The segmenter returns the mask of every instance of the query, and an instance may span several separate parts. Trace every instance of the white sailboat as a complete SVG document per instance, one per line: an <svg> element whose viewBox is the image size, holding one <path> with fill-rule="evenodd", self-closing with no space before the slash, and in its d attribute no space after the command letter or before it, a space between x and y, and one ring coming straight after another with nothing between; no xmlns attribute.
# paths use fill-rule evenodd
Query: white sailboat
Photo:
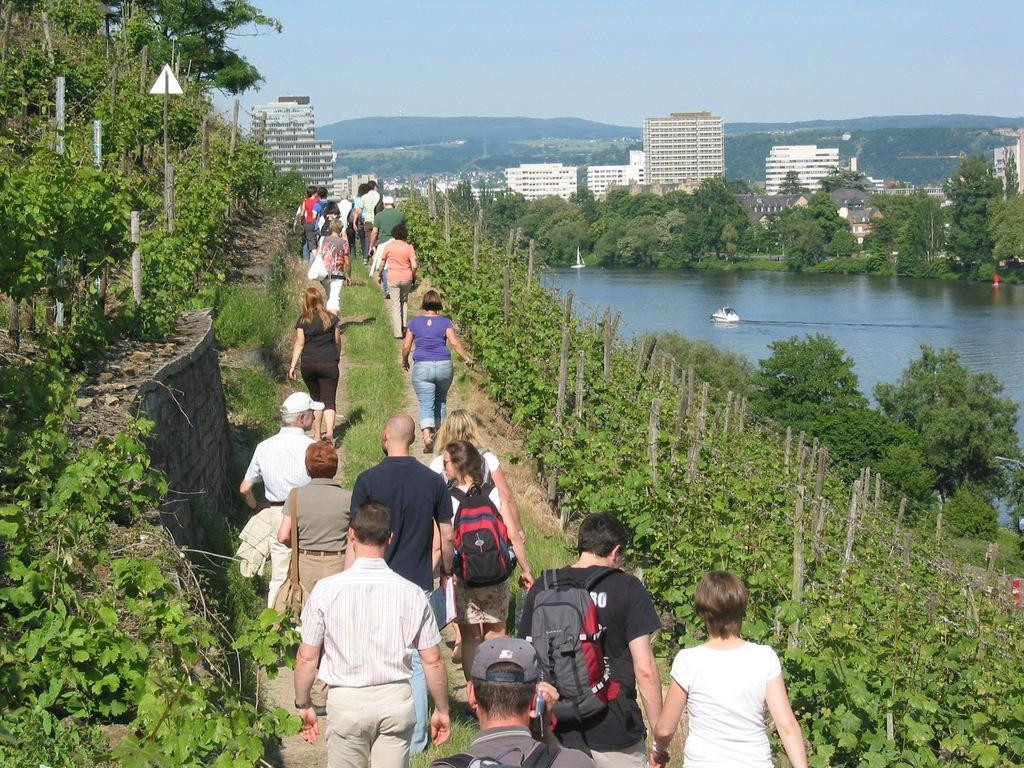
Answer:
<svg viewBox="0 0 1024 768"><path fill-rule="evenodd" d="M573 265L571 265L571 268L576 269L580 269L586 267L581 257L580 249L578 245L576 256L576 263Z"/></svg>

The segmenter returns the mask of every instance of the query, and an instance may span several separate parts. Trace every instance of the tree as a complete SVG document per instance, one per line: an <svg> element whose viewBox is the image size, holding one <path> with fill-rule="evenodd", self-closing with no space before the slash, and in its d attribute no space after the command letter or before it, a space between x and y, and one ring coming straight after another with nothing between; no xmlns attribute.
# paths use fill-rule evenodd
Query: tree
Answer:
<svg viewBox="0 0 1024 768"><path fill-rule="evenodd" d="M782 248L786 257L788 269L799 271L805 267L814 265L824 260L828 241L813 213L806 208L790 208L774 217L770 226L775 238Z"/></svg>
<svg viewBox="0 0 1024 768"><path fill-rule="evenodd" d="M803 194L809 191L807 187L801 182L798 172L794 171L788 171L785 175L783 180L780 185L779 190L779 194Z"/></svg>
<svg viewBox="0 0 1024 768"><path fill-rule="evenodd" d="M588 227L594 224L598 217L600 212L599 205L593 194L589 188L584 186L578 188L577 192L570 197L570 202L577 207L584 219Z"/></svg>
<svg viewBox="0 0 1024 768"><path fill-rule="evenodd" d="M853 368L853 361L830 337L820 334L801 338L794 336L788 339L773 341L770 346L771 356L760 361L760 367L754 376L754 394L751 400L761 412L787 423L805 415L808 406L827 406L834 409L867 407L867 400L858 388L859 383Z"/></svg>
<svg viewBox="0 0 1024 768"><path fill-rule="evenodd" d="M962 159L958 171L945 183L945 193L951 203L952 217L948 241L951 253L957 258L964 270L975 272L979 266L991 263L993 246L988 224L990 203L1002 196L1002 187L992 168L982 156L973 156Z"/></svg>
<svg viewBox="0 0 1024 768"><path fill-rule="evenodd" d="M993 252L998 259L1011 259L1024 257L1024 198L1020 195L1013 195L1004 201L1000 201L994 205L991 220L991 234L994 244Z"/></svg>
<svg viewBox="0 0 1024 768"><path fill-rule="evenodd" d="M874 187L864 174L859 172L841 168L836 168L827 176L821 180L820 187L824 192L829 193L837 189L859 189L865 191L869 191Z"/></svg>
<svg viewBox="0 0 1024 768"><path fill-rule="evenodd" d="M980 491L968 483L959 487L944 507L944 518L952 531L963 536L979 538L987 538L994 534L998 525L998 516L996 511Z"/></svg>
<svg viewBox="0 0 1024 768"><path fill-rule="evenodd" d="M996 493L1002 490L1005 480L1004 468L995 456L1017 456L1019 452L1016 430L1017 404L1011 399L1000 396L1004 388L993 373L967 371L953 349L936 349L922 344L920 358L912 361L895 384L881 383L875 389L875 396L883 413L895 420L905 424L920 436L924 456L936 476L936 487L948 499L963 483L970 482L980 489Z"/></svg>
<svg viewBox="0 0 1024 768"><path fill-rule="evenodd" d="M1007 153L1004 166L1004 174L1005 178L1004 191L1005 197L1008 198L1018 195L1019 179L1019 172L1016 159L1014 153Z"/></svg>

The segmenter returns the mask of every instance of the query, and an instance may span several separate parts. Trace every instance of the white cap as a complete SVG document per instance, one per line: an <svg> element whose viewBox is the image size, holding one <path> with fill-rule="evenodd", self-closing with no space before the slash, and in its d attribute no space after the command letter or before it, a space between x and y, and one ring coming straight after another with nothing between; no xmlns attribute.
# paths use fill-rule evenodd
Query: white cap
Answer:
<svg viewBox="0 0 1024 768"><path fill-rule="evenodd" d="M294 392L285 399L280 409L282 415L291 415L303 413L308 410L319 411L324 410L324 403L312 400L306 392Z"/></svg>
<svg viewBox="0 0 1024 768"><path fill-rule="evenodd" d="M394 205L395 201L393 196L385 196L381 199L384 205Z"/></svg>

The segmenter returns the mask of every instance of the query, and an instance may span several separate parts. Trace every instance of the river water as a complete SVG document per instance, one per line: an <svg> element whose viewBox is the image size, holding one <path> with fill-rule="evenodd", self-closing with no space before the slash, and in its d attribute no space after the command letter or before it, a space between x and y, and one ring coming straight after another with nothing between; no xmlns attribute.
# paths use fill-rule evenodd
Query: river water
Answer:
<svg viewBox="0 0 1024 768"><path fill-rule="evenodd" d="M672 331L742 354L754 364L769 355L769 344L777 339L820 333L830 336L853 358L862 391L870 397L877 382L895 381L911 359L919 356L920 344L955 348L968 369L994 372L1005 386L1005 393L1021 406L1018 435L1024 438L1024 285L1002 285L866 276L800 274L784 272L728 272L685 270L611 270L590 268L547 270L542 281L561 292L574 291L582 313L603 313L605 306L622 312L622 335ZM733 306L742 320L733 327L711 323L708 316L721 305Z"/></svg>

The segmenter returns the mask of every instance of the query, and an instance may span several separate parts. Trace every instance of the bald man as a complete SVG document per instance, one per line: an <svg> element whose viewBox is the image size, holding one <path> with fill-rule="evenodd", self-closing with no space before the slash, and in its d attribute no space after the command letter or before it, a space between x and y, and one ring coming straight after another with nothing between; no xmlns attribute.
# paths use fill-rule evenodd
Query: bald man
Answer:
<svg viewBox="0 0 1024 768"><path fill-rule="evenodd" d="M392 537L383 557L391 570L420 587L426 594L433 590L432 546L435 524L440 532L442 555L442 580L451 578L453 549L452 506L450 494L440 475L408 454L416 435L416 423L406 413L396 413L388 419L382 432L382 447L385 457L379 464L360 473L352 492L351 517L364 501L371 500L385 504L390 511ZM419 656L414 652L412 660L413 675L411 680L417 720L411 743L411 753L423 752L428 742L427 688ZM346 554L346 568L355 559L350 547Z"/></svg>

